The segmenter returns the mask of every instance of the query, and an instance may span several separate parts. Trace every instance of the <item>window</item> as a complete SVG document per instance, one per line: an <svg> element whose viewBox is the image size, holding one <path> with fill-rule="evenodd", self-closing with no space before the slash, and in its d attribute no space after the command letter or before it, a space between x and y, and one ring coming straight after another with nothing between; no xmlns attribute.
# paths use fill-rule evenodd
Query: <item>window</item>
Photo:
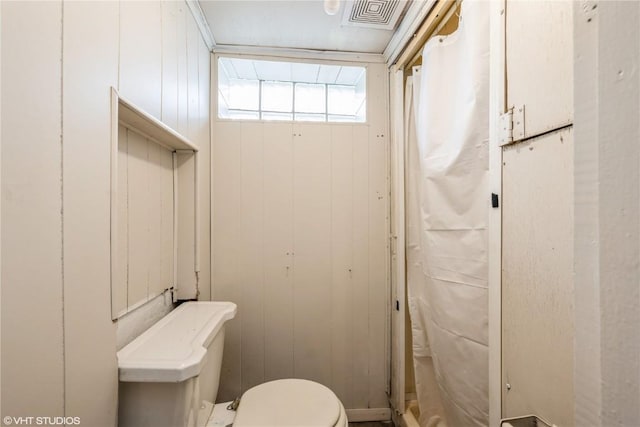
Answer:
<svg viewBox="0 0 640 427"><path fill-rule="evenodd" d="M329 122L366 122L366 71L364 67L267 61L231 58L220 58L218 62L218 118L246 120L275 120Z"/></svg>

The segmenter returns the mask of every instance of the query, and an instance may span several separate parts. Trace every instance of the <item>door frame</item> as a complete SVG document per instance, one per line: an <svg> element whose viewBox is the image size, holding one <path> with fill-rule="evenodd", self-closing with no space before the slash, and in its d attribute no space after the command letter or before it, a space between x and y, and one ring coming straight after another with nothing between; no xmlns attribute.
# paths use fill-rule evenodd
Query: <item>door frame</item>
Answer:
<svg viewBox="0 0 640 427"><path fill-rule="evenodd" d="M390 84L390 119L392 132L390 147L391 206L393 206L390 223L391 229L390 244L391 254L391 313L391 385L390 402L396 416L401 417L405 410L406 393L405 372L405 356L406 344L405 340L406 292L406 265L405 232L405 142L404 128L405 78L404 69L400 67L392 67L389 72Z"/></svg>
<svg viewBox="0 0 640 427"><path fill-rule="evenodd" d="M498 207L490 209L489 216L488 278L489 298L488 306L489 320L489 426L499 426L502 415L502 275L502 150L500 144L501 131L500 118L506 111L506 0L497 0L490 3L490 99L489 166L489 179L490 193L498 195Z"/></svg>

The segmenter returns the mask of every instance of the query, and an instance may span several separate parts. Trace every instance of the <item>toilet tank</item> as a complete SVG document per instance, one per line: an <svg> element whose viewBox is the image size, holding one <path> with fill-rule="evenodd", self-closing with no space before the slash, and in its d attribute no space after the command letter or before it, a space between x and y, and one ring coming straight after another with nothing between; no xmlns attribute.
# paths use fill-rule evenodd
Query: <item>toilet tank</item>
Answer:
<svg viewBox="0 0 640 427"><path fill-rule="evenodd" d="M117 353L119 370L119 388L118 409L119 427L197 427L205 425L216 399L222 361L225 322L236 316L237 308L233 302L187 302L182 304Z"/></svg>

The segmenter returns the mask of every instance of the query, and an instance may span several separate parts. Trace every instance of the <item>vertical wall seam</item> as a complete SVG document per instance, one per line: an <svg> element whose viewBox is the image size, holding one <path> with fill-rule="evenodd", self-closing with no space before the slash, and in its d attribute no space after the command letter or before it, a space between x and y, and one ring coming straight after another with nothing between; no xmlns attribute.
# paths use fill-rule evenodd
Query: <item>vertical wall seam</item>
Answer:
<svg viewBox="0 0 640 427"><path fill-rule="evenodd" d="M160 3L160 61L160 119L162 122L166 122L164 116L164 58L164 38L163 36L165 32L163 15L164 6L162 0Z"/></svg>
<svg viewBox="0 0 640 427"><path fill-rule="evenodd" d="M244 218L242 214L243 196L243 187L244 183L243 178L243 171L244 167L243 158L243 134L245 129L244 126L240 125L240 141L238 155L239 153L239 189L238 210L239 226L237 232L238 251L236 253L237 258L236 263L237 268L236 275L236 281L239 274L238 270L242 268L243 250L242 234ZM239 357L240 371L239 376L240 394L243 394L243 369L244 365L243 356L243 324L245 321L245 316L241 315L239 317L240 328L239 339ZM242 308L244 301L244 280L239 281L240 291L238 297L238 305Z"/></svg>
<svg viewBox="0 0 640 427"><path fill-rule="evenodd" d="M329 156L329 215L329 264L330 266L329 271L331 275L330 279L329 294L329 305L331 316L330 352L330 358L329 362L330 372L330 377L331 385L334 385L334 365L333 361L334 349L333 345L335 313L333 301L334 301L334 273L333 250L333 227L334 219L333 215L334 211L334 207L333 180L334 176L333 163L333 150L334 134L335 128L330 127ZM325 87L325 102L326 108L325 113L328 114L327 93L326 84Z"/></svg>
<svg viewBox="0 0 640 427"><path fill-rule="evenodd" d="M261 181L262 187L262 206L261 219L262 247L261 253L262 261L262 299L261 297L262 305L262 339L263 337L262 349L263 353L262 358L262 380L264 383L266 376L266 331L265 300L266 302L265 293L265 230L264 224L265 222L265 169L264 165L265 161L265 138L264 136L265 126L263 123L259 125L262 129L261 136L262 134L262 153L261 157L262 173L261 172L262 177Z"/></svg>
<svg viewBox="0 0 640 427"><path fill-rule="evenodd" d="M200 232L201 228L200 202L200 189L201 185L199 177L201 168L198 164L198 155L194 152L194 227L195 231L194 242L194 265L196 285L196 298L200 301L200 257L201 253L200 248ZM198 42L196 43L195 58L197 63L196 67L197 97L197 112L196 119L197 139L196 144L200 147L203 142L200 137L202 112L201 111L201 104L200 55ZM161 21L162 19L162 7L161 9ZM162 52L161 54L161 64L162 62Z"/></svg>
<svg viewBox="0 0 640 427"><path fill-rule="evenodd" d="M67 365L66 350L65 317L65 269L64 256L65 250L64 227L64 2L61 0L60 35L60 130L60 216L61 238L61 296L62 336L62 403L63 415L66 416L66 363Z"/></svg>
<svg viewBox="0 0 640 427"><path fill-rule="evenodd" d="M351 180L352 186L351 209L351 218L352 222L351 233L352 238L351 257L351 263L352 272L350 275L350 281L352 301L350 302L355 302L355 291L354 270L355 252L357 247L356 242L357 242L354 224L355 210L355 146L355 127L352 130L352 157ZM352 363L358 350L353 343L353 338L355 335L355 310L350 310L351 316L351 320L349 323L351 341L352 356ZM351 374L351 379L349 387L350 403L355 402L354 384L356 376L353 373L353 368ZM358 273L356 272L356 278Z"/></svg>
<svg viewBox="0 0 640 427"><path fill-rule="evenodd" d="M206 106L207 104L207 121L206 125L207 131L207 138L209 146L209 155L207 156L208 168L208 179L209 189L208 193L209 199L209 213L208 217L209 225L209 254L208 258L209 282L209 289L210 301L214 300L213 291L213 254L214 250L213 245L213 191L214 187L213 182L213 153L214 149L212 128L213 124L212 112L215 110L212 106L212 88L215 83L213 82L212 57L211 53L207 50L208 75L206 76L208 80Z"/></svg>
<svg viewBox="0 0 640 427"><path fill-rule="evenodd" d="M0 192L0 322L2 318L1 288L2 290L2 241L1 237L2 219L1 221L2 213L2 207L1 196L2 190ZM2 93L2 56L0 51L0 94ZM2 163L2 150L0 149L0 189L1 189ZM0 99L0 130L2 129L2 103ZM2 341L1 337L2 333L2 329L0 326L0 356L2 353ZM0 394L2 389L2 370L0 367ZM0 5L0 30L2 25L2 5ZM0 146L2 148L2 136L0 131ZM2 404L0 401L0 415L2 412ZM1 37L1 30L0 32L0 39ZM0 49L1 51L1 42L0 44Z"/></svg>
<svg viewBox="0 0 640 427"><path fill-rule="evenodd" d="M387 87L385 92L387 96L385 112L386 120L384 146L386 171L386 187L385 191L386 215L385 226L386 234L385 238L386 242L386 280L385 284L387 297L385 302L385 320L386 326L384 347L386 355L385 366L385 382L387 389L387 396L391 397L391 366L392 352L391 348L392 314L393 295L392 278L392 242L390 238L392 235L392 224L391 203L392 205L391 190L392 185L391 178L391 113L390 109L391 101L391 73L386 70L386 81Z"/></svg>
<svg viewBox="0 0 640 427"><path fill-rule="evenodd" d="M291 127L292 132L291 133L291 171L291 213L292 223L290 256L291 264L291 296L292 326L291 330L292 340L292 373L295 378L296 366L296 360L295 355L296 343L295 336L296 331L295 326L296 315L295 304L295 290L296 284L295 275L296 271L295 264L295 225L296 221L295 202L296 195L295 190L296 165L295 160L296 138L295 134L296 126L294 123Z"/></svg>
<svg viewBox="0 0 640 427"><path fill-rule="evenodd" d="M130 268L130 238L129 215L130 211L129 202L130 197L129 172L129 129L125 127L126 151L126 158L125 156L126 164L126 190L127 188L126 197L126 221L127 225L126 236L127 255L126 260L126 290L127 288L126 297L126 303L127 311L130 304L129 297Z"/></svg>
<svg viewBox="0 0 640 427"><path fill-rule="evenodd" d="M144 167L145 175L144 173L146 192L146 200L145 207L149 218L150 216L151 207L152 201L150 180L151 182L152 168L150 161L151 161L151 154L150 150L152 142L148 139L144 137L144 145L146 157ZM149 301L149 297L151 285L151 250L151 228L150 221L145 221L146 236L145 240L146 246L146 260L147 264L146 273L146 296L144 297L144 301Z"/></svg>
<svg viewBox="0 0 640 427"><path fill-rule="evenodd" d="M188 12L183 13L184 27L184 33L185 37L184 41L185 53L184 58L185 56L185 79L186 83L185 87L186 97L186 129L185 133L190 139L192 138L191 127L191 121L190 119L191 115L190 94L191 96L190 79L190 50L189 46L190 38L190 30L189 23ZM185 1L186 6L186 0Z"/></svg>
<svg viewBox="0 0 640 427"><path fill-rule="evenodd" d="M367 194L368 198L367 221L367 276L367 316L367 346L369 347L371 343L371 286L370 279L371 257L371 196L371 140L372 136L371 131L371 126L368 127L367 144ZM367 408L371 405L370 399L371 383L371 357L370 352L367 352Z"/></svg>
<svg viewBox="0 0 640 427"><path fill-rule="evenodd" d="M355 300L354 295L354 282L353 278L355 241L354 230L354 216L355 184L354 180L355 144L355 126L351 126L351 178L350 182L351 188L351 206L350 219L351 241L351 251L349 263L350 270L349 279L349 306L353 306ZM354 325L353 314L355 310L351 310L352 318L349 327L350 331L348 335L349 341L349 360L347 366L351 368L349 371L349 379L347 393L347 405L352 405L354 397L354 386L353 363L355 351L353 343L354 339Z"/></svg>
<svg viewBox="0 0 640 427"><path fill-rule="evenodd" d="M122 40L121 33L121 23L122 19L121 14L121 4L122 3L118 2L118 56L117 79L116 83L117 85L117 89L119 92L120 88L120 84L121 64L121 38Z"/></svg>

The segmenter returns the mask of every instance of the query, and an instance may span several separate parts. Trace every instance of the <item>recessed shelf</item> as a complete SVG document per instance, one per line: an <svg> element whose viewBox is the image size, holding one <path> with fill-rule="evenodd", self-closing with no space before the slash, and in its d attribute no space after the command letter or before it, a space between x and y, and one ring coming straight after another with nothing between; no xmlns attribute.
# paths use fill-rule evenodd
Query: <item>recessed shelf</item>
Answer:
<svg viewBox="0 0 640 427"><path fill-rule="evenodd" d="M110 229L111 287L111 318L115 321L124 315L137 309L168 289L172 290L173 298L191 299L197 296L197 277L199 253L198 176L198 147L187 138L123 97L112 86L111 91L111 138L110 157L111 189L110 201L111 223ZM155 241L157 257L153 258L128 251L129 239L140 241ZM156 272L152 283L146 283L138 277L133 281L123 279L122 265L127 272L130 265ZM158 262L174 265L167 273ZM161 241L152 239L160 235ZM133 235L130 230L138 230Z"/></svg>
<svg viewBox="0 0 640 427"><path fill-rule="evenodd" d="M124 126L143 134L158 143L172 150L185 150L198 151L198 147L182 135L121 96L115 90L118 101L118 122Z"/></svg>

